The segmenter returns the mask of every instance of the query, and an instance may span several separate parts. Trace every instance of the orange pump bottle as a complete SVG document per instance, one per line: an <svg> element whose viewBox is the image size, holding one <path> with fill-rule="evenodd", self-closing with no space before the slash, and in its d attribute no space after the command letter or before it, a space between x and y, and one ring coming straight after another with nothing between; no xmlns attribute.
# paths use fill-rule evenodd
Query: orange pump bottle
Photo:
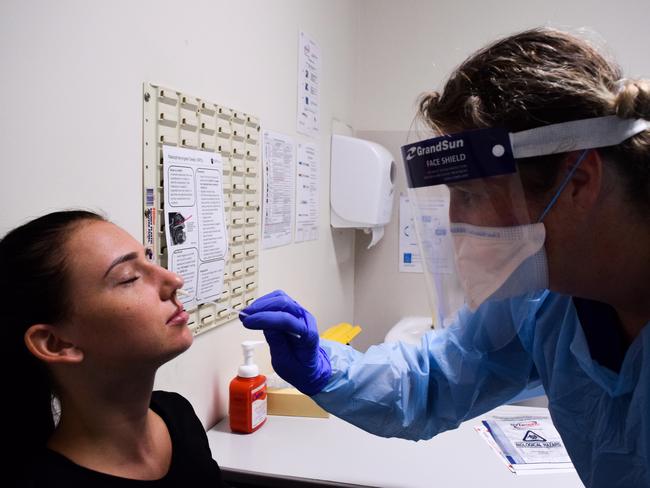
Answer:
<svg viewBox="0 0 650 488"><path fill-rule="evenodd" d="M259 374L259 367L253 363L253 354L255 345L263 343L262 341L243 341L242 346L244 357L244 363L239 367L238 376L231 381L229 389L229 417L230 427L233 432L244 433L251 433L259 429L266 422L267 411L266 376Z"/></svg>

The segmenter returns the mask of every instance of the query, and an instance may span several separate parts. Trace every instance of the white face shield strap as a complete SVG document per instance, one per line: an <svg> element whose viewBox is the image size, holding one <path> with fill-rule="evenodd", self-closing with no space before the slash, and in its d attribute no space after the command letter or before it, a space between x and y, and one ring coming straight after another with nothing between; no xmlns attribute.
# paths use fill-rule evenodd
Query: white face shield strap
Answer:
<svg viewBox="0 0 650 488"><path fill-rule="evenodd" d="M645 120L621 119L614 115L545 126L515 133L498 128L479 129L430 139L403 146L402 153L408 179L410 199L416 216L416 226L424 259L435 323L443 325L449 322L463 303L474 309L487 300L505 298L535 291L546 286L546 261L543 245L545 233L541 221L558 197L589 149L618 145L627 139L650 128L650 122ZM529 216L523 188L515 164L516 159L577 151L584 150L541 215Z"/></svg>
<svg viewBox="0 0 650 488"><path fill-rule="evenodd" d="M514 159L519 159L581 150L614 146L646 130L650 130L650 121L642 119L622 119L616 116L605 116L550 125L514 133L508 133L504 129L492 128L475 130L429 139L406 145L401 148L410 188L437 185L484 176L495 176L513 171ZM485 166L487 161L488 168L483 175L477 167ZM453 171L439 171L443 167L453 168Z"/></svg>

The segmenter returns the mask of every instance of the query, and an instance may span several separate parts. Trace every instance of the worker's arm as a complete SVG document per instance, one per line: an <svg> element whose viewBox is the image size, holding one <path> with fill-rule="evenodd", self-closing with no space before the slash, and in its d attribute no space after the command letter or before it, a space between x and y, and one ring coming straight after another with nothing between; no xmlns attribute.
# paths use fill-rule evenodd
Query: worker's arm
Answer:
<svg viewBox="0 0 650 488"><path fill-rule="evenodd" d="M319 339L315 318L284 292L276 291L255 301L240 318L247 328L263 330L270 347L273 367L279 375L315 400L328 411L370 432L387 437L393 436L411 439L425 439L457 426L460 422L489 410L511 399L524 390L539 385L538 375L531 358L521 339L534 328L526 321L535 319L525 302L506 302L486 304L476 312L461 311L456 324L443 332L426 334L419 346L402 344L384 344L372 347L364 354L348 346ZM525 340L531 348L532 336Z"/></svg>
<svg viewBox="0 0 650 488"><path fill-rule="evenodd" d="M524 348L518 332L524 324L513 324L511 307L506 303L482 308L476 314L462 313L458 324L444 331L427 333L419 345L400 343L387 343L370 347L365 354L350 347L328 341L321 341L321 346L331 360L332 376L321 392L312 397L318 404L335 415L365 430L384 437L398 437L416 440L430 438L438 433L457 427L459 423L488 411L510 400L527 388L534 388L540 385L538 375L528 351Z"/></svg>

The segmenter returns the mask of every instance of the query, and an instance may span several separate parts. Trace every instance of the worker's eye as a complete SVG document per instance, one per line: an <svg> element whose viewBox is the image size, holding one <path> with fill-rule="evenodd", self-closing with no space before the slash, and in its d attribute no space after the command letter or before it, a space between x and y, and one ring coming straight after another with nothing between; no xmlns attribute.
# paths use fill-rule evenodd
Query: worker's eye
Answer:
<svg viewBox="0 0 650 488"><path fill-rule="evenodd" d="M481 195L475 192L470 191L461 189L454 189L453 193L453 197L457 203L464 206L467 206L478 203L476 202L480 200Z"/></svg>

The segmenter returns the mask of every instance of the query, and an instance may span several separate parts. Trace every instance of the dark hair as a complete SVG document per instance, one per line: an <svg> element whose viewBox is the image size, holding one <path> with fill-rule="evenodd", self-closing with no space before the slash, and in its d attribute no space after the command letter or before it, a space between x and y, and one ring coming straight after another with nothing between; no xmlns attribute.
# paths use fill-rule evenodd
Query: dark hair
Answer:
<svg viewBox="0 0 650 488"><path fill-rule="evenodd" d="M621 117L650 119L650 83L646 80L623 80L620 68L613 62L607 59L586 41L566 33L546 28L540 28L522 32L497 41L472 55L453 72L441 93L434 92L423 95L419 103L419 115L438 132L445 133L488 127L502 127L514 132L555 123L616 114ZM606 160L611 160L624 180L629 198L644 212L650 207L650 131L646 130L617 146L599 150ZM532 195L542 194L552 188L558 176L558 170L565 155L552 155L517 160L525 190Z"/></svg>
<svg viewBox="0 0 650 488"><path fill-rule="evenodd" d="M51 382L44 364L30 353L24 342L24 334L31 325L41 323L55 324L65 317L70 307L67 277L68 257L65 250L65 245L74 228L85 221L104 221L104 217L88 211L72 210L51 213L31 221L12 230L0 241L0 292L7 309L0 315L3 345L5 350L5 368L12 368L6 373L16 382L10 386L10 398L5 397L9 414L2 421L9 431L5 444L8 448L12 469L19 471L19 467L30 460L31 455L44 447L55 426L51 408L53 395ZM15 371L16 375L11 375L9 371Z"/></svg>

